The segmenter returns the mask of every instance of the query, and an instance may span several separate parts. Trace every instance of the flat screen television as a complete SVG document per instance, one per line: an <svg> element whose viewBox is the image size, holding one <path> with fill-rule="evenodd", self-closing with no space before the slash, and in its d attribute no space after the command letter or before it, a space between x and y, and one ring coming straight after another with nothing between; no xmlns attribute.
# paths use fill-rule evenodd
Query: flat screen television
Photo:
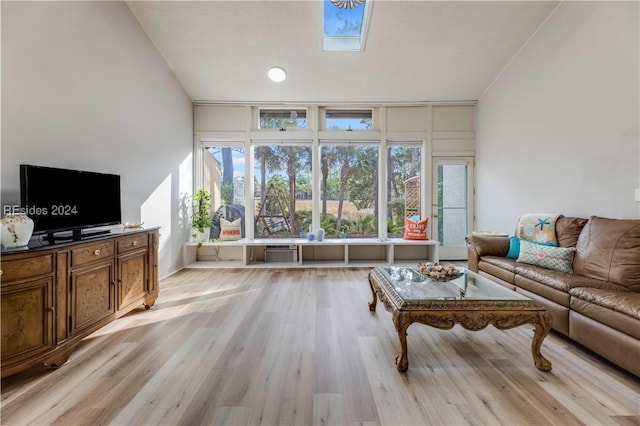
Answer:
<svg viewBox="0 0 640 426"><path fill-rule="evenodd" d="M80 239L110 232L108 230L85 232L86 228L91 228L112 225L121 223L121 192L120 175L77 170L30 165L20 165L20 186L21 208L34 222L34 234L46 234L49 241L61 239Z"/></svg>

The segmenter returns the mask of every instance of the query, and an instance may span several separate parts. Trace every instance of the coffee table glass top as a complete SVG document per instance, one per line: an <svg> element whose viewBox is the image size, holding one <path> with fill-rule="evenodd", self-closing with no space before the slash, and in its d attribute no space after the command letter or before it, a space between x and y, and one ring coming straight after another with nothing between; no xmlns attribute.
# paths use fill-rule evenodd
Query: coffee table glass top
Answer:
<svg viewBox="0 0 640 426"><path fill-rule="evenodd" d="M380 272L389 282L397 294L406 302L417 301L446 300L493 301L501 300L516 301L531 301L527 297L500 285L465 268L456 268L463 274L459 277L448 281L439 281L419 273L415 268L407 267L388 266L379 268Z"/></svg>

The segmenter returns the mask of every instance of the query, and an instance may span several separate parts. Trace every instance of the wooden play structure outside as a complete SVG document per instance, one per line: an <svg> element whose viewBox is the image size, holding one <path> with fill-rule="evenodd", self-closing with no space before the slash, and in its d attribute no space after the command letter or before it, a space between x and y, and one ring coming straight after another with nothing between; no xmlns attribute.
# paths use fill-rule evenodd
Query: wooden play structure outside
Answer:
<svg viewBox="0 0 640 426"><path fill-rule="evenodd" d="M282 202L282 195L275 185L271 184L262 199L258 213L256 217L256 228L258 228L258 224L262 224L264 229L269 236L271 235L284 233L289 236L293 236L292 229L287 212ZM268 210L267 205L270 206Z"/></svg>
<svg viewBox="0 0 640 426"><path fill-rule="evenodd" d="M283 197L279 189L273 184L271 184L265 194L259 205L258 212L256 216L256 229L263 229L267 234L263 236L284 235L293 236L294 232L289 217L288 213L283 202ZM421 211L420 176L414 176L404 181L404 217L421 216Z"/></svg>
<svg viewBox="0 0 640 426"><path fill-rule="evenodd" d="M420 199L420 176L415 176L408 179L404 182L405 190L405 217L418 216L421 214L420 209L421 200Z"/></svg>

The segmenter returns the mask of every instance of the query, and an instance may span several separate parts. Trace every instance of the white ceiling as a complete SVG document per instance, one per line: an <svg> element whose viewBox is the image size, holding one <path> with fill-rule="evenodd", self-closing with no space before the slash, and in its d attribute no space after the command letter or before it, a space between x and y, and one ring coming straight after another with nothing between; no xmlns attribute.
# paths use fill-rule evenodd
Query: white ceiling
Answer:
<svg viewBox="0 0 640 426"><path fill-rule="evenodd" d="M350 103L379 102L449 101L477 100L560 2L526 1L411 1L371 0L371 19L364 52L324 52L322 48L323 4L320 0L292 1L237 1L127 1L131 11L170 66L193 101ZM272 83L266 76L267 69L275 64L287 69L288 77L284 83Z"/></svg>

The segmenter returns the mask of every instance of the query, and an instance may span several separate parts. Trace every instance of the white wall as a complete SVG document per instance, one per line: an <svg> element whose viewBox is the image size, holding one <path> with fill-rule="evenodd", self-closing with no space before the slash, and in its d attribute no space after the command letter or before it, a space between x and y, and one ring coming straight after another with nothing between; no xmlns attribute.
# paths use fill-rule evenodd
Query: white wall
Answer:
<svg viewBox="0 0 640 426"><path fill-rule="evenodd" d="M1 193L3 205L19 203L19 164L26 163L121 174L123 222L144 221L146 226L161 226L160 275L165 275L181 266L181 243L186 240L186 230L182 226L181 193L191 191L192 103L169 68L123 2L2 2L2 98Z"/></svg>
<svg viewBox="0 0 640 426"><path fill-rule="evenodd" d="M519 215L526 212L559 212L565 215L588 217L592 215L620 218L640 218L640 203L634 201L634 189L640 187L639 94L639 2L563 2L502 74L479 100L477 111L476 167L477 207L476 229L512 232Z"/></svg>

